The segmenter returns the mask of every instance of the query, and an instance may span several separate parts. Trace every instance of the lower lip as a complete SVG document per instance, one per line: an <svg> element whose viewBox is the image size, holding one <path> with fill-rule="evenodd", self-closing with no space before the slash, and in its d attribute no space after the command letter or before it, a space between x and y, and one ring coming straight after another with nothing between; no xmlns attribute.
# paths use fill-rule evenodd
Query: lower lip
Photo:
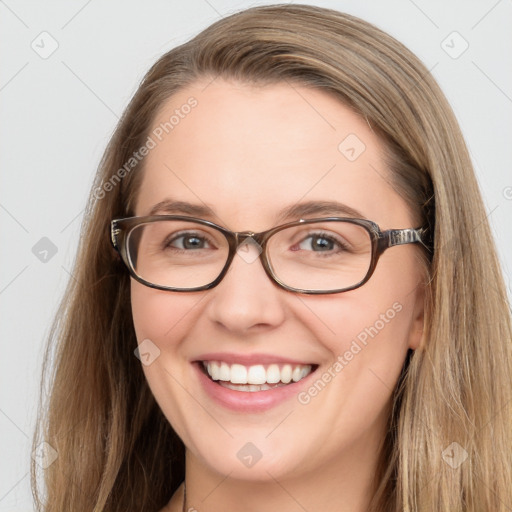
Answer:
<svg viewBox="0 0 512 512"><path fill-rule="evenodd" d="M267 390L251 392L239 391L226 388L218 384L207 376L201 368L202 363L196 361L193 365L198 375L201 384L208 395L217 403L229 409L240 412L260 412L268 410L297 395L308 381L314 372L297 382Z"/></svg>

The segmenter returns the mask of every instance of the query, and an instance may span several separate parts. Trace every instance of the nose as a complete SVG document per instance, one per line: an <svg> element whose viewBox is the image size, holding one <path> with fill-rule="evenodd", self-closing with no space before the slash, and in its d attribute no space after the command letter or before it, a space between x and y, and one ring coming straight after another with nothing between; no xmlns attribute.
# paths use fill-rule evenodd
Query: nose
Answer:
<svg viewBox="0 0 512 512"><path fill-rule="evenodd" d="M259 257L260 248L257 244L247 243L241 245L235 256L227 273L221 282L212 290L208 308L209 319L224 329L233 333L242 334L247 334L277 327L285 320L285 299L284 294L288 293L275 285L266 274Z"/></svg>

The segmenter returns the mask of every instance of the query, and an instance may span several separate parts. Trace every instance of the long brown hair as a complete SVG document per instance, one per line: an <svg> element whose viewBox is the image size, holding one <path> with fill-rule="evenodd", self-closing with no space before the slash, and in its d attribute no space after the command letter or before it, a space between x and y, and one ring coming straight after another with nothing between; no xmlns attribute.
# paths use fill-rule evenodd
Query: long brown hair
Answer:
<svg viewBox="0 0 512 512"><path fill-rule="evenodd" d="M444 96L425 66L399 42L367 22L335 11L309 6L278 5L253 8L218 21L187 43L167 52L149 70L121 119L103 156L83 223L81 240L71 279L50 336L45 366L41 421L33 443L48 442L59 457L44 472L44 499L38 490L37 465L32 468L33 487L39 510L152 511L161 509L184 478L184 446L156 404L133 351L137 344L131 319L129 277L109 244L109 222L114 217L131 215L145 161L112 178L146 142L158 109L170 96L198 79L224 78L259 84L286 82L319 89L333 95L362 116L383 140L393 181L419 222L431 226L432 256L426 263L428 275L424 345L411 354L397 388L386 445L383 451L372 510L429 512L436 510L479 512L509 510L512 485L511 321L507 298L484 208L461 131ZM447 462L446 454L468 455L458 467Z"/></svg>

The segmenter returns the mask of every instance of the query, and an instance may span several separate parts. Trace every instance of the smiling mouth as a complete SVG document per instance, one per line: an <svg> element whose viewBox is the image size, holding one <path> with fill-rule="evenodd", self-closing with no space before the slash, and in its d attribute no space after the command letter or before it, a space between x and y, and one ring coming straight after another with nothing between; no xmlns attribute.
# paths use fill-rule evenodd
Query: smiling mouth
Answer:
<svg viewBox="0 0 512 512"><path fill-rule="evenodd" d="M300 364L283 364L255 365L247 366L240 364L231 364L221 361L201 361L199 364L205 374L213 381L226 388L238 391L251 392L265 391L292 384L300 381L315 371L318 365L308 364L304 365Z"/></svg>

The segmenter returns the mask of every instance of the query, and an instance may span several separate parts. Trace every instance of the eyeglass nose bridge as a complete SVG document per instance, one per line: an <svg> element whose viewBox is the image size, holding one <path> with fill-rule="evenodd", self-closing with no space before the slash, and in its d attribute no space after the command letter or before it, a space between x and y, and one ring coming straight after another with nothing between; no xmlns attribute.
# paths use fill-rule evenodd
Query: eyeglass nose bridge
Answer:
<svg viewBox="0 0 512 512"><path fill-rule="evenodd" d="M242 232L224 232L230 247L227 261L221 273L213 283L211 283L211 287L216 286L221 282L227 273L231 266L235 257L239 257L246 263L251 264L259 260L262 265L265 272L270 279L278 284L280 283L273 275L266 258L265 251L266 239L266 233L257 233L250 231L244 231ZM251 246L256 250L249 251Z"/></svg>
<svg viewBox="0 0 512 512"><path fill-rule="evenodd" d="M239 257L246 263L251 264L259 260L269 278L275 281L275 279L267 261L266 250L266 239L268 236L268 232L257 233L252 231L244 231L240 232L232 232L228 234L230 248L230 252L226 266L220 277L223 277L232 263L235 257Z"/></svg>
<svg viewBox="0 0 512 512"><path fill-rule="evenodd" d="M247 263L251 263L257 259L260 259L264 253L264 237L265 233L257 233L250 231L245 231L241 232L237 232L233 233L232 252L234 257L234 252L243 258ZM249 254L251 245L254 250L250 256ZM266 268L266 262L262 261L264 267Z"/></svg>
<svg viewBox="0 0 512 512"><path fill-rule="evenodd" d="M236 253L244 244L248 245L249 244L257 246L260 254L264 251L265 244L265 240L267 232L258 233L251 231L244 231L240 232L232 232L230 238L231 251Z"/></svg>
<svg viewBox="0 0 512 512"><path fill-rule="evenodd" d="M262 245L258 242L257 238L258 238L257 233L250 231L244 231L242 232L234 232L235 248L236 249L250 238L252 238L258 245Z"/></svg>
<svg viewBox="0 0 512 512"><path fill-rule="evenodd" d="M231 241L231 254L224 270L217 280L217 284L222 280L236 255L249 264L256 263L257 259L262 266L265 273L270 281L279 288L296 291L289 287L276 276L267 255L267 244L269 237L276 231L273 229L268 231L260 232L245 231L241 232L232 232ZM249 249L250 244L256 249L251 253ZM241 250L245 243L247 250Z"/></svg>

